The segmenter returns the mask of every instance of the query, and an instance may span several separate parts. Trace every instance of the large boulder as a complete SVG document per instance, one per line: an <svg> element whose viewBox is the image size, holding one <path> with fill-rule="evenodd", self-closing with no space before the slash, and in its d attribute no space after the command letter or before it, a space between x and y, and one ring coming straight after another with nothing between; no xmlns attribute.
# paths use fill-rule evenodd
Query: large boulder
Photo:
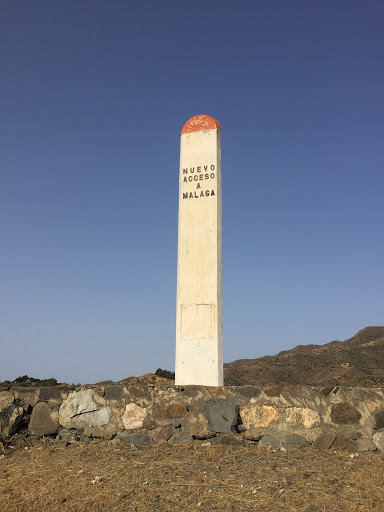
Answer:
<svg viewBox="0 0 384 512"><path fill-rule="evenodd" d="M46 402L40 402L35 405L32 412L28 428L30 434L37 436L50 435L57 433L59 428L59 424L51 419L51 410Z"/></svg>
<svg viewBox="0 0 384 512"><path fill-rule="evenodd" d="M147 411L146 408L141 407L134 403L130 403L126 405L126 407L122 419L123 425L126 430L134 430L142 428L147 415Z"/></svg>
<svg viewBox="0 0 384 512"><path fill-rule="evenodd" d="M18 429L20 423L23 418L24 412L23 408L18 406L13 403L11 403L4 408L0 413L0 422L3 432L7 429L9 429L8 435L12 435L16 433Z"/></svg>
<svg viewBox="0 0 384 512"><path fill-rule="evenodd" d="M257 406L255 405L252 405L242 408L240 413L243 424L246 429L259 428L261 427L264 428L277 423L278 421L279 415L278 411L275 407L267 405Z"/></svg>
<svg viewBox="0 0 384 512"><path fill-rule="evenodd" d="M217 400L212 399L207 401L204 405L204 411L205 415L208 420L209 429L214 432L221 433L231 433L235 432L239 421L239 406L233 397L230 397L224 400Z"/></svg>
<svg viewBox="0 0 384 512"><path fill-rule="evenodd" d="M8 391L1 391L0 394L0 411L1 411L10 404L14 402L14 397L12 393Z"/></svg>
<svg viewBox="0 0 384 512"><path fill-rule="evenodd" d="M111 411L109 406L100 406L96 401L96 397L100 403L101 398L95 396L95 392L91 389L76 391L69 393L68 398L64 400L59 410L59 423L66 428L76 428L107 425L110 420Z"/></svg>

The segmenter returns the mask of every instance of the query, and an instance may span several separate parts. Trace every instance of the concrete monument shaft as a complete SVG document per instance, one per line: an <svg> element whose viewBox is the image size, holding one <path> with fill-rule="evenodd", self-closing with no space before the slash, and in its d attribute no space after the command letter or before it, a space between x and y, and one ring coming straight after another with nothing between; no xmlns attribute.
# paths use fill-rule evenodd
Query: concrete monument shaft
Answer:
<svg viewBox="0 0 384 512"><path fill-rule="evenodd" d="M221 135L219 122L206 115L198 115L188 120L181 133L180 173L179 182L178 253L177 280L176 339L176 360L175 381L177 385L223 386L222 299L222 216L221 193Z"/></svg>

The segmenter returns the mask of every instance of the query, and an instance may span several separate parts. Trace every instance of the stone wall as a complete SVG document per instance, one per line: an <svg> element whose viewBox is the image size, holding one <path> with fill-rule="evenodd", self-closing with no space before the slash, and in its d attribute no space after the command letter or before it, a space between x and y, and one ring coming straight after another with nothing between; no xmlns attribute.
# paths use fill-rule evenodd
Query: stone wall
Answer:
<svg viewBox="0 0 384 512"><path fill-rule="evenodd" d="M25 444L35 444L44 436L65 444L76 441L107 440L112 444L129 443L139 446L150 446L160 442L183 443L202 442L214 444L256 445L277 450L310 445L323 449L343 449L351 451L384 451L384 389L325 387L269 387L261 388L254 386L228 387L212 387L192 386L182 387L129 384L104 386L97 385L39 388L10 388L0 387L0 417L5 423L11 418L14 432L19 432L25 439Z"/></svg>

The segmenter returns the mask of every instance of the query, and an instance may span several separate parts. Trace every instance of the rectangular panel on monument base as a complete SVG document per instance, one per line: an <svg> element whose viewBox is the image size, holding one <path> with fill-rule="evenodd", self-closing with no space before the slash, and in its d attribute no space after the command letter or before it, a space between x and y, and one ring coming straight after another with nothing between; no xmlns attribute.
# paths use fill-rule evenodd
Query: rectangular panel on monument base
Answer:
<svg viewBox="0 0 384 512"><path fill-rule="evenodd" d="M181 135L179 196L177 291L176 330L176 372L175 381L177 385L196 385L223 386L222 297L222 230L221 197L221 153L220 124L210 116L200 115L192 118L185 124Z"/></svg>

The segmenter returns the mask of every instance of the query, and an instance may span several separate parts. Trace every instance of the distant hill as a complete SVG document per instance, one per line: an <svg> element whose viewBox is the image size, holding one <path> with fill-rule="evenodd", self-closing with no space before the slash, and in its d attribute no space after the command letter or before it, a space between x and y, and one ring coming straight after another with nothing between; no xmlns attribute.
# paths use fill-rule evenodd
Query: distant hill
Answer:
<svg viewBox="0 0 384 512"><path fill-rule="evenodd" d="M242 385L249 384L260 385L273 384L296 385L318 385L325 386L332 385L355 386L379 386L384 385L384 327L366 327L349 339L344 341L332 341L323 345L299 345L292 349L283 351L274 356L266 356L255 359L242 359L224 365L225 385Z"/></svg>

